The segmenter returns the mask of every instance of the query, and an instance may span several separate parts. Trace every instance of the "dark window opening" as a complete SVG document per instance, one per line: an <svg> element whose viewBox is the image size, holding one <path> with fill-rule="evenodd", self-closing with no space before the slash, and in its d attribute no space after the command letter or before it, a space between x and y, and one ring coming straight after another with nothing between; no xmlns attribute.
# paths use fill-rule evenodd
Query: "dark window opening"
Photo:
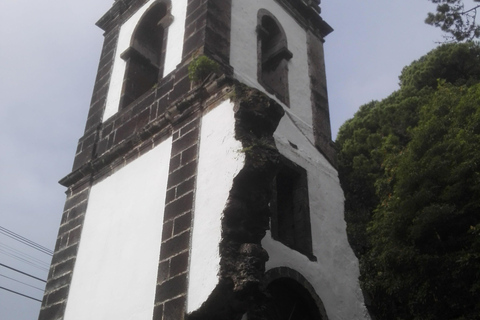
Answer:
<svg viewBox="0 0 480 320"><path fill-rule="evenodd" d="M256 310L248 314L248 319L286 320L322 320L323 318L314 300L308 291L301 285L292 279L286 278L280 278L271 282L266 288L267 298L264 308Z"/></svg>
<svg viewBox="0 0 480 320"><path fill-rule="evenodd" d="M307 172L301 167L286 159L285 158L274 181L273 195L271 203L272 216L271 221L271 227L272 237L276 240L293 249L305 255L312 261L316 260L312 252L312 242L309 205Z"/></svg>
<svg viewBox="0 0 480 320"><path fill-rule="evenodd" d="M121 58L125 60L127 64L120 103L120 108L124 108L154 87L163 76L163 74L167 29L173 19L169 12L166 4L162 3L157 3L150 8L141 19L133 35L130 47L126 51L122 53Z"/></svg>
<svg viewBox="0 0 480 320"><path fill-rule="evenodd" d="M267 11L263 9L259 11L259 22L257 27L258 41L258 81L269 93L274 94L277 98L288 106L289 105L288 82L288 61L292 58L292 54L288 49L286 36L281 26L275 18Z"/></svg>

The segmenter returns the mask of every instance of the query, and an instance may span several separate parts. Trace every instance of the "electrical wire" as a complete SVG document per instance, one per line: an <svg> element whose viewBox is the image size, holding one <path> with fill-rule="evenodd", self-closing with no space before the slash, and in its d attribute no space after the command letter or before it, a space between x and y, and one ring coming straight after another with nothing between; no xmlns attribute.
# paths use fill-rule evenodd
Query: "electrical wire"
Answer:
<svg viewBox="0 0 480 320"><path fill-rule="evenodd" d="M4 275L0 274L0 277L2 277L18 283L20 283L27 286L38 290L42 292L44 292L44 289L36 287L21 281L15 279Z"/></svg>
<svg viewBox="0 0 480 320"><path fill-rule="evenodd" d="M0 226L0 233L1 233L9 237L26 245L39 251L51 256L53 255L53 251L45 247L26 238L20 235L16 234L16 233L5 228Z"/></svg>
<svg viewBox="0 0 480 320"><path fill-rule="evenodd" d="M0 243L0 253L11 257L37 268L47 271L49 266L46 262L27 254L7 245ZM50 256L53 256L53 251L12 231L0 226L0 233L12 239ZM46 284L45 280L4 264L0 262L0 266L42 282ZM35 301L41 302L43 301L28 295L0 286L0 289ZM21 284L43 292L45 290L40 288L4 275L0 274L0 277L2 277Z"/></svg>
<svg viewBox="0 0 480 320"><path fill-rule="evenodd" d="M28 260L34 263L44 267L49 268L49 263L45 262L45 261L25 253L15 248L5 244L0 243L0 248L3 248L8 251L17 256L23 257L23 258Z"/></svg>
<svg viewBox="0 0 480 320"><path fill-rule="evenodd" d="M5 255L15 259L24 263L32 266L36 268L44 271L48 271L48 268L40 266L34 262L30 261L19 256L15 254L11 253L8 252L1 248L0 249L0 253L2 253Z"/></svg>
<svg viewBox="0 0 480 320"><path fill-rule="evenodd" d="M0 285L0 289L22 296L26 298L40 302L42 302L42 300L37 299L33 297L20 293L6 288L1 286Z"/></svg>
<svg viewBox="0 0 480 320"><path fill-rule="evenodd" d="M14 271L16 272L27 276L42 282L46 283L46 281L40 278L39 278L27 273L6 265L2 263L0 263L0 267L1 266Z"/></svg>

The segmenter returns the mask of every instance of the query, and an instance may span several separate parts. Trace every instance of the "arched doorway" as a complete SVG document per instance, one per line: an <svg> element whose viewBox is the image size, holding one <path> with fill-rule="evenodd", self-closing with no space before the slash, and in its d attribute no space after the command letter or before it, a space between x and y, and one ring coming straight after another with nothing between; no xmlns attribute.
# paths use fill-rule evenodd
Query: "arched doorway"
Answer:
<svg viewBox="0 0 480 320"><path fill-rule="evenodd" d="M328 320L324 306L311 284L299 273L292 269L284 267L269 270L266 274L263 289L267 299L258 307L253 311L248 314L248 320Z"/></svg>

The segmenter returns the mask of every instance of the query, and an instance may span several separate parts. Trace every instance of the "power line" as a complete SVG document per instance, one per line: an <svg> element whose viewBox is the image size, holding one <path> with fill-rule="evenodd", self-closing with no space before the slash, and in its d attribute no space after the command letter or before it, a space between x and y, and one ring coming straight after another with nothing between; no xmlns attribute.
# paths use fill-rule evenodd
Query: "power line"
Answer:
<svg viewBox="0 0 480 320"><path fill-rule="evenodd" d="M35 249L51 256L53 255L53 251L41 245L22 236L16 233L5 228L0 226L0 233L2 233L7 236L11 238Z"/></svg>
<svg viewBox="0 0 480 320"><path fill-rule="evenodd" d="M36 287L21 281L15 279L4 275L0 274L0 277L3 277L18 283L20 283L27 286L38 290L43 292L44 290L44 289Z"/></svg>
<svg viewBox="0 0 480 320"><path fill-rule="evenodd" d="M0 285L0 289L2 289L9 292L25 297L39 302L41 302L43 301L32 297L15 291L5 288L1 286Z"/></svg>
<svg viewBox="0 0 480 320"><path fill-rule="evenodd" d="M5 228L0 226L0 232L9 237L24 244L33 248L41 252L42 252L51 256L53 255L53 251L43 246L24 237L15 233L15 232L9 230Z"/></svg>
<svg viewBox="0 0 480 320"><path fill-rule="evenodd" d="M17 249L6 244L4 244L0 243L0 248L2 248L2 247L6 250L11 252L11 253L24 258L34 263L48 268L50 266L49 263L48 263L43 260L23 252Z"/></svg>
<svg viewBox="0 0 480 320"><path fill-rule="evenodd" d="M1 263L0 262L0 266L2 266L9 269L22 274L32 278L40 281L46 283L46 281L42 279L29 274L21 271L17 269L10 267Z"/></svg>
<svg viewBox="0 0 480 320"><path fill-rule="evenodd" d="M21 257L13 253L10 253L1 248L0 249L0 253L2 253L7 256L11 257L19 261L21 261L36 268L44 271L48 271L48 268L41 266L34 262Z"/></svg>

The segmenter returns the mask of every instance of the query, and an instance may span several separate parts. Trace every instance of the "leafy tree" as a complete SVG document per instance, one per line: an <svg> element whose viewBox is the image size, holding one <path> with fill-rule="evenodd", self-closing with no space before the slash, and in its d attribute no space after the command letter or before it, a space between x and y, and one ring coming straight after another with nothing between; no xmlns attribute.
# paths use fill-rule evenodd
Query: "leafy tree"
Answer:
<svg viewBox="0 0 480 320"><path fill-rule="evenodd" d="M418 60L413 62L408 66L403 69L399 77L400 81L400 85L403 90L409 88L417 90L428 87L433 89L437 87L437 79L443 79L457 86L464 85L471 85L479 81L480 69L480 47L474 43L467 43L462 45L446 45L438 47L435 51L422 57Z"/></svg>
<svg viewBox="0 0 480 320"><path fill-rule="evenodd" d="M372 212L379 203L382 186L378 185L379 178L385 174L383 164L387 153L402 147L409 139L407 128L416 124L418 111L422 103L426 103L430 89L413 92L410 90L398 91L383 101L374 101L361 107L353 119L348 120L340 129L336 143L340 149L338 153L338 160L340 177L346 197L345 208L345 215L347 222L347 231L351 245L357 256L361 256L368 247L366 233L367 225L371 219Z"/></svg>
<svg viewBox="0 0 480 320"><path fill-rule="evenodd" d="M480 70L474 71L480 61L478 44L468 43L443 45L404 69L400 78L401 88L383 101L370 103L360 108L356 115L342 126L337 139L340 177L346 196L346 216L349 239L361 263L361 285L371 301L370 310L379 319L480 319L480 151Z"/></svg>
<svg viewBox="0 0 480 320"><path fill-rule="evenodd" d="M472 40L480 37L480 27L476 23L477 9L479 9L480 5L477 5L471 8L466 9L462 0L429 0L433 3L437 4L436 13L429 13L425 21L428 24L438 27L447 34L446 39L450 41L455 41L459 42ZM475 0L473 1L480 2L480 0Z"/></svg>
<svg viewBox="0 0 480 320"><path fill-rule="evenodd" d="M480 84L469 88L443 84L428 103L421 108L419 124L411 130L411 140L401 152L386 156L387 170L382 182L390 185L390 193L382 198L382 202L377 206L368 231L371 247L363 262L364 274L364 288L385 300L382 305L376 304L376 312L386 319L478 319L480 315L480 238L477 231L480 227L480 123Z"/></svg>

